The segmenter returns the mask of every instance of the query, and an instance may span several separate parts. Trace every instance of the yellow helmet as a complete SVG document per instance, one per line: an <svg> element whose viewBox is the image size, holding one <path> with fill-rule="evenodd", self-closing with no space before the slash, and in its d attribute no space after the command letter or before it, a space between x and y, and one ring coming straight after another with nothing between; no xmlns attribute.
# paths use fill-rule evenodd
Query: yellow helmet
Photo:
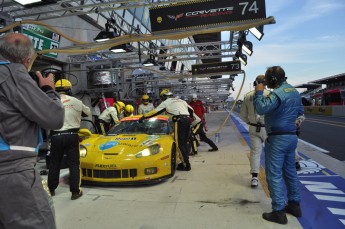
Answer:
<svg viewBox="0 0 345 229"><path fill-rule="evenodd" d="M121 101L117 101L112 105L117 109L118 113L122 113L120 112L125 108L125 104Z"/></svg>
<svg viewBox="0 0 345 229"><path fill-rule="evenodd" d="M71 91L72 86L71 82L65 79L61 79L57 81L56 80L55 87L56 91L61 92L66 92L66 93Z"/></svg>
<svg viewBox="0 0 345 229"><path fill-rule="evenodd" d="M149 103L149 96L146 94L145 93L142 97L142 102L145 106L146 105Z"/></svg>
<svg viewBox="0 0 345 229"><path fill-rule="evenodd" d="M133 113L134 112L134 108L131 104L127 104L125 107L125 116L131 116Z"/></svg>
<svg viewBox="0 0 345 229"><path fill-rule="evenodd" d="M162 100L165 100L169 97L173 96L173 93L168 89L163 89L160 94L160 98L161 96Z"/></svg>

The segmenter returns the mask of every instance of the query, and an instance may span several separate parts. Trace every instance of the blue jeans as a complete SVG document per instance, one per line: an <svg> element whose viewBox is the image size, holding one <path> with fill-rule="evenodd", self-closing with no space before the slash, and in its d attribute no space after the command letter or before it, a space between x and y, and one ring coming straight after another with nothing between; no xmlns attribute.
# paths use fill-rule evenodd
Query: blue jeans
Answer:
<svg viewBox="0 0 345 229"><path fill-rule="evenodd" d="M300 190L300 184L299 179L297 175L295 164L295 149L297 145L297 135L273 135L268 137L265 143L265 153L266 175L266 179L268 184L268 188L270 192L270 196L272 200L272 211L279 211L284 209L286 204L285 202L284 193L283 181L284 179L287 190L287 197L289 202L299 203L301 199Z"/></svg>

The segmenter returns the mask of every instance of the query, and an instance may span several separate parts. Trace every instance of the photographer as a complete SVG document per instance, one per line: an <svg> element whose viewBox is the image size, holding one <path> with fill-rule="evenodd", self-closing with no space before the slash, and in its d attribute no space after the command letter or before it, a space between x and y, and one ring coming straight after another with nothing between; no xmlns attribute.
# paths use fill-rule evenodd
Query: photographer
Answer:
<svg viewBox="0 0 345 229"><path fill-rule="evenodd" d="M253 102L254 100L255 90L252 90L244 96L244 100L241 106L240 115L241 119L249 125L249 132L251 145L250 156L250 172L252 176L251 181L251 187L256 188L258 185L258 176L260 168L260 158L262 151L262 145L265 141L267 137L266 132L264 126L264 116L258 115L255 111ZM253 83L254 87L261 83L264 84L265 76L260 74ZM264 90L264 96L268 96L269 92L268 90Z"/></svg>
<svg viewBox="0 0 345 229"><path fill-rule="evenodd" d="M62 127L64 119L64 109L61 103L59 94L54 91L54 84L53 75L49 74L46 78L43 78L40 72L36 72L39 82L39 88L28 72L31 59L35 53L33 46L29 38L21 34L13 33L9 33L0 38L0 111L0 184L0 228L19 228L52 229L56 228L53 209L50 206L47 192L43 189L41 177L35 167L38 148L42 142L41 128L48 129L57 129Z"/></svg>

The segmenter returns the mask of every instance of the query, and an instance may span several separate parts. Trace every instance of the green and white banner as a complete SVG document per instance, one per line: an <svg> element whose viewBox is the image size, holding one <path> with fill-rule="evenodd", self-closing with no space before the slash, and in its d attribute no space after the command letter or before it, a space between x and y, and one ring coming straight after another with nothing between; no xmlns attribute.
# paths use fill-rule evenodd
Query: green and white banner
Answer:
<svg viewBox="0 0 345 229"><path fill-rule="evenodd" d="M60 35L55 33L51 31L45 27L39 25L29 24L24 24L22 27L22 31L24 35L28 36L32 41L33 44L36 51L40 51L42 50L58 48L60 43ZM57 58L58 54L59 53L48 53L43 55L50 57Z"/></svg>

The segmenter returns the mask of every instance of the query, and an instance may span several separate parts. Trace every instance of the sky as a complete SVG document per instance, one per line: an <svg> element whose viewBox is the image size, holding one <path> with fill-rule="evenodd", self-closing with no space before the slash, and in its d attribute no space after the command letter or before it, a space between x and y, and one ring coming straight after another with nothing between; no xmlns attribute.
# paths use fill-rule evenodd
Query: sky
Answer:
<svg viewBox="0 0 345 229"><path fill-rule="evenodd" d="M253 82L257 75L265 73L267 67L277 65L282 67L285 71L287 78L287 82L294 86L304 83L343 73L345 72L345 0L266 0L266 17L274 16L276 23L264 26L264 35L260 42L250 33L247 36L247 40L253 42L253 52L252 56L247 56L247 65L241 67L245 72L245 81L239 99L243 99L243 95L254 89ZM243 74L239 74L235 79L233 85L235 90L230 96L236 99L243 80ZM227 34L222 33L222 38ZM224 57L223 61L227 61ZM299 89L303 91L307 89Z"/></svg>

